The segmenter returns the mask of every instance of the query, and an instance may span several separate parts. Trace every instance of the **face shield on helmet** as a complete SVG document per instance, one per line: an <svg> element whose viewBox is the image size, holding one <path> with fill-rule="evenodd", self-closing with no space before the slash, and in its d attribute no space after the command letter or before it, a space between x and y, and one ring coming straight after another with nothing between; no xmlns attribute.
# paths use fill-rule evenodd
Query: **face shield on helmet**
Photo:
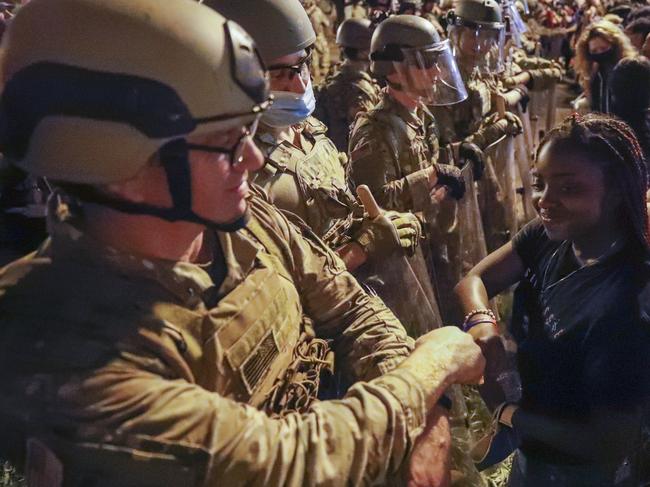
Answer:
<svg viewBox="0 0 650 487"><path fill-rule="evenodd" d="M467 70L476 70L483 74L498 73L504 70L503 56L505 40L505 26L501 23L468 23L457 20L449 24L448 33L454 55L461 67Z"/></svg>
<svg viewBox="0 0 650 487"><path fill-rule="evenodd" d="M464 101L468 95L451 50L449 41L445 40L427 47L415 48L401 48L402 60L394 60L393 65L398 76L401 90L419 99L427 105L439 106L450 105Z"/></svg>
<svg viewBox="0 0 650 487"><path fill-rule="evenodd" d="M528 27L522 18L515 4L510 1L503 2L503 12L506 19L506 35L516 47L521 47L523 35L528 31Z"/></svg>

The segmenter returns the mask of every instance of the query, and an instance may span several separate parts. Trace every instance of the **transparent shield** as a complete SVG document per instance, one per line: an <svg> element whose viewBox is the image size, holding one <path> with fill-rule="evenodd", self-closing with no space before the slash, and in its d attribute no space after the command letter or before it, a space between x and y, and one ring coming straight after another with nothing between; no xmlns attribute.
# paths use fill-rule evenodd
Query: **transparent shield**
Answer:
<svg viewBox="0 0 650 487"><path fill-rule="evenodd" d="M463 70L470 72L475 70L483 74L497 73L504 71L504 54L505 30L504 26L497 28L480 26L450 25L448 30L454 56Z"/></svg>
<svg viewBox="0 0 650 487"><path fill-rule="evenodd" d="M462 265L462 270L461 274L464 276L487 255L487 250L480 212L479 208L475 184L471 165L467 164L461 171L465 180L466 188L466 193L463 199L459 203L459 222L460 242Z"/></svg>
<svg viewBox="0 0 650 487"><path fill-rule="evenodd" d="M418 98L427 105L439 106L450 105L461 102L467 98L467 92L451 49L449 41L445 40L440 43L424 48L402 48L403 60L393 63L404 91Z"/></svg>
<svg viewBox="0 0 650 487"><path fill-rule="evenodd" d="M368 263L355 271L355 277L372 293L380 297L401 322L410 336L416 338L442 325L441 315L422 252L418 248L413 256L408 257L396 254L384 260L379 264Z"/></svg>

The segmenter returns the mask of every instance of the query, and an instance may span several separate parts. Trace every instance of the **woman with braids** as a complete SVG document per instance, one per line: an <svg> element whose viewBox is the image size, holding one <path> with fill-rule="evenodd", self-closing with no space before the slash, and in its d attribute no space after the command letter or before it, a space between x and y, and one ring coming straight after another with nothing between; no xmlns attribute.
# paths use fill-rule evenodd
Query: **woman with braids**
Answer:
<svg viewBox="0 0 650 487"><path fill-rule="evenodd" d="M487 357L486 387L495 382L503 368L497 323L489 306L489 299L517 283L509 331L517 344L516 362L521 381L521 397L495 409L495 433L483 465L507 456L498 450L506 445L517 449L509 486L637 486L638 467L650 459L639 460L640 426L648 405L650 346L650 281L648 217L645 201L647 181L642 152L632 130L624 122L601 114L574 115L548 133L540 145L534 167L534 201L539 217L524 227L510 242L482 260L455 288L466 315L463 327L477 339Z"/></svg>

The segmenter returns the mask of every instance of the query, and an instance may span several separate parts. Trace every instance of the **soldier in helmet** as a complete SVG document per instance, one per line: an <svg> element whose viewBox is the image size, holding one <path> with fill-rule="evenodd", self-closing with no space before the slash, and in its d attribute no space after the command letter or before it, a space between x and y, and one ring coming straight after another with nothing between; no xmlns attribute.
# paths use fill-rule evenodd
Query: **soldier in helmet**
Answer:
<svg viewBox="0 0 650 487"><path fill-rule="evenodd" d="M310 22L316 34L315 40L311 48L311 58L312 74L315 81L317 83L324 79L330 68L331 62L328 38L330 37L329 32L332 29L331 24L331 20L321 9L315 0L300 0L306 12Z"/></svg>
<svg viewBox="0 0 650 487"><path fill-rule="evenodd" d="M369 62L370 42L372 34L370 19L347 19L339 27L335 41L341 50L343 61L336 72L328 76L318 91L315 116L328 126L328 135L339 151L346 152L348 147L348 141L351 125L358 113L367 111L376 105L379 100L380 87L369 73Z"/></svg>
<svg viewBox="0 0 650 487"><path fill-rule="evenodd" d="M359 115L351 132L349 149L352 167L352 176L355 184L367 184L381 205L396 210L423 211L431 206L431 192L441 183L449 188L452 197L461 198L464 191L458 172L452 167L437 163L439 154L437 123L425 105L435 103L452 104L466 98L464 86L458 78L454 60L445 48L432 25L423 18L410 15L402 15L389 18L377 27L373 34L371 48L371 69L374 75L385 80L387 87L382 91L380 103L370 111Z"/></svg>
<svg viewBox="0 0 650 487"><path fill-rule="evenodd" d="M380 260L396 251L412 251L419 243L421 231L418 221L412 214L391 212L380 218L369 219L348 186L347 155L339 152L326 134L327 127L311 115L315 104L309 73L307 51L314 41L314 33L300 4L295 0L249 0L251 9L243 9L227 0L212 0L209 4L227 17L239 22L253 37L259 46L262 59L270 69L270 89L275 98L274 105L262 115L255 140L265 156L265 166L254 175L255 182L263 188L276 206L297 215L321 238L341 255L350 270L354 270L367 260Z"/></svg>
<svg viewBox="0 0 650 487"><path fill-rule="evenodd" d="M26 458L29 485L65 486L252 485L368 485L382 482L406 465L416 436L427 420L435 429L438 397L451 382L477 381L483 371L483 358L470 336L446 327L421 338L414 350L398 322L380 301L367 295L344 269L339 259L308 231L296 227L247 186L247 173L259 169L263 160L251 140L259 117L269 106L268 80L250 37L236 24L191 0L33 0L19 11L6 33L2 69L5 82L0 102L1 148L22 170L54 180L58 188L48 216L51 239L34 253L0 270L0 407L0 450ZM331 338L338 364L360 380L341 401L312 402L320 370L328 355L324 338Z"/></svg>
<svg viewBox="0 0 650 487"><path fill-rule="evenodd" d="M496 74L504 70L504 58L505 26L498 3L493 0L460 0L448 16L448 33L461 74L468 88L468 99L451 110L444 107L434 107L435 116L440 120L441 138L445 143L466 142L484 150L505 136L513 136L522 132L522 124L518 117L509 111L499 115L494 99L501 91ZM503 205L503 196L495 170L490 160L486 159L486 176L479 185L482 217L486 235L486 242L489 249L500 246L508 237L507 230L506 211ZM516 93L521 99L521 93Z"/></svg>

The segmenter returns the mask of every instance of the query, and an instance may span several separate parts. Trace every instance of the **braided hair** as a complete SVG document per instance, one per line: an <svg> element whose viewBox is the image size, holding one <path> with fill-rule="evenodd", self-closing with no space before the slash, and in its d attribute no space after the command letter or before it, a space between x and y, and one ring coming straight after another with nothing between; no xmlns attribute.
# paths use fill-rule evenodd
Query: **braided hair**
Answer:
<svg viewBox="0 0 650 487"><path fill-rule="evenodd" d="M538 158L543 147L552 142L561 142L572 149L586 155L588 159L598 165L603 172L606 181L610 181L620 192L622 199L622 216L628 229L644 251L650 251L650 237L646 196L648 188L648 177L643 152L632 129L624 122L616 118L602 114L591 113L584 116L575 113L567 118L558 126L548 132L541 142L537 151Z"/></svg>

